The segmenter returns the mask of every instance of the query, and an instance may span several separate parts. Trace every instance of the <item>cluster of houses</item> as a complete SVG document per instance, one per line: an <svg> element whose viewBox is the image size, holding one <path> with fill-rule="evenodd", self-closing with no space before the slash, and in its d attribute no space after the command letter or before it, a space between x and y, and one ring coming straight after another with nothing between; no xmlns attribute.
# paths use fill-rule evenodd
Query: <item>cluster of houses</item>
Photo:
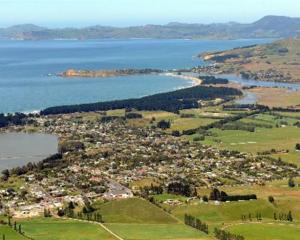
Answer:
<svg viewBox="0 0 300 240"><path fill-rule="evenodd" d="M56 166L46 171L32 171L19 177L23 181L23 185L19 191L10 191L3 189L0 194L3 209L7 208L17 216L31 216L39 214L46 209L57 209L67 202L74 202L80 205L99 199L105 199L109 200L123 198L131 198L134 194L138 194L139 190L131 187L134 182L148 178L156 179L165 187L175 179L180 178L192 183L197 187L211 187L220 186L230 182L234 184L261 184L269 180L281 178L288 175L299 175L298 169L279 161L272 161L271 159L257 158L249 154L224 151L169 135L156 128L144 127L132 127L123 120L115 120L104 123L100 121L101 116L99 112L99 120L93 112L93 118L85 117L87 115L75 114L41 117L34 118L34 125L40 132L55 134L60 138L60 147L64 164ZM25 127L19 127L20 131Z"/></svg>

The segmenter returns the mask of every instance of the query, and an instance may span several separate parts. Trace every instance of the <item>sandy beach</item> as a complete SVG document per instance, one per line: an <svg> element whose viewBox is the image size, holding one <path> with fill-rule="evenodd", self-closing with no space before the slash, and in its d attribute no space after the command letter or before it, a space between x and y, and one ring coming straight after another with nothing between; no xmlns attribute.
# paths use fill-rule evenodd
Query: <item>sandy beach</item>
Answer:
<svg viewBox="0 0 300 240"><path fill-rule="evenodd" d="M175 73L169 72L168 73L164 73L161 75L168 76L169 76L183 79L192 81L193 82L192 86L197 86L202 84L202 80L198 78L193 76L183 75L179 75Z"/></svg>

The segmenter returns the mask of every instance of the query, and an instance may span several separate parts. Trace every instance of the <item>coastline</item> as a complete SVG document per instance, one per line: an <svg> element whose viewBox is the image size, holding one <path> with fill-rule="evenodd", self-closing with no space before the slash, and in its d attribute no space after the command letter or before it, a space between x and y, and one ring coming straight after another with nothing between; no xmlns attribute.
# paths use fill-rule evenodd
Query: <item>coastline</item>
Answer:
<svg viewBox="0 0 300 240"><path fill-rule="evenodd" d="M160 74L162 75L172 77L179 78L192 81L192 87L197 86L202 84L202 80L198 78L193 76L183 75L179 75L175 73L171 72L168 72Z"/></svg>
<svg viewBox="0 0 300 240"><path fill-rule="evenodd" d="M178 78L186 80L191 82L192 83L186 86L182 86L182 85L168 90L164 92L171 92L175 90L181 89L198 86L202 84L202 80L198 78L193 76L183 75L179 75L175 73L171 72L166 72L162 73L150 73L153 74L169 77ZM38 109L32 110L26 110L20 112L23 113L27 115L30 114L40 114L40 113L43 109L44 108L37 110ZM119 76L117 77L121 77L123 76ZM9 112L11 113L15 113L13 112ZM5 113L5 114L9 114L9 113ZM153 94L148 94L151 95ZM147 94L146 96L148 96Z"/></svg>

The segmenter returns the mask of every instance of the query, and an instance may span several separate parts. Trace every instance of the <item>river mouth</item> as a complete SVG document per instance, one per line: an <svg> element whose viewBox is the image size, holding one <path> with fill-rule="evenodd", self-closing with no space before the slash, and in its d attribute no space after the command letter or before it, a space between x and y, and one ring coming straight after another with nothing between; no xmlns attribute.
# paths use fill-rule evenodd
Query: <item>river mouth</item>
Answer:
<svg viewBox="0 0 300 240"><path fill-rule="evenodd" d="M27 133L0 133L0 170L9 169L17 167L21 167L29 163L36 163L44 159L53 154L57 153L58 149L58 138L54 135L38 133L29 134Z"/></svg>
<svg viewBox="0 0 300 240"><path fill-rule="evenodd" d="M264 81L260 81L248 79L244 79L236 75L232 74L221 74L219 75L215 75L215 77L225 78L229 80L229 82L236 84L239 84L244 87L253 87L274 88L281 88L286 89L289 91L299 91L300 89L300 83L292 83L280 82ZM235 101L235 103L240 104L256 104L258 100L257 94L246 90L242 92L244 92L244 96L241 98Z"/></svg>

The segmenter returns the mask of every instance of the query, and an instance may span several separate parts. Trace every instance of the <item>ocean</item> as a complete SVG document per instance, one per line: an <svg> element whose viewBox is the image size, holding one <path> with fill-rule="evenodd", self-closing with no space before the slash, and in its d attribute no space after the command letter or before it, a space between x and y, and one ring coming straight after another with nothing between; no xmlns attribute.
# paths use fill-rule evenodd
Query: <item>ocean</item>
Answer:
<svg viewBox="0 0 300 240"><path fill-rule="evenodd" d="M116 77L110 78L65 78L57 77L56 74L71 68L78 69L110 69L133 68L181 69L205 64L196 55L206 51L215 51L256 44L271 42L271 39L215 40L166 40L144 39L132 39L130 40L97 40L75 41L70 40L44 41L0 41L0 112L4 113L13 112L28 112L40 110L51 106L86 103L129 98L135 98L156 93L169 91L184 87L192 86L192 82L187 80L168 76L153 75Z"/></svg>

